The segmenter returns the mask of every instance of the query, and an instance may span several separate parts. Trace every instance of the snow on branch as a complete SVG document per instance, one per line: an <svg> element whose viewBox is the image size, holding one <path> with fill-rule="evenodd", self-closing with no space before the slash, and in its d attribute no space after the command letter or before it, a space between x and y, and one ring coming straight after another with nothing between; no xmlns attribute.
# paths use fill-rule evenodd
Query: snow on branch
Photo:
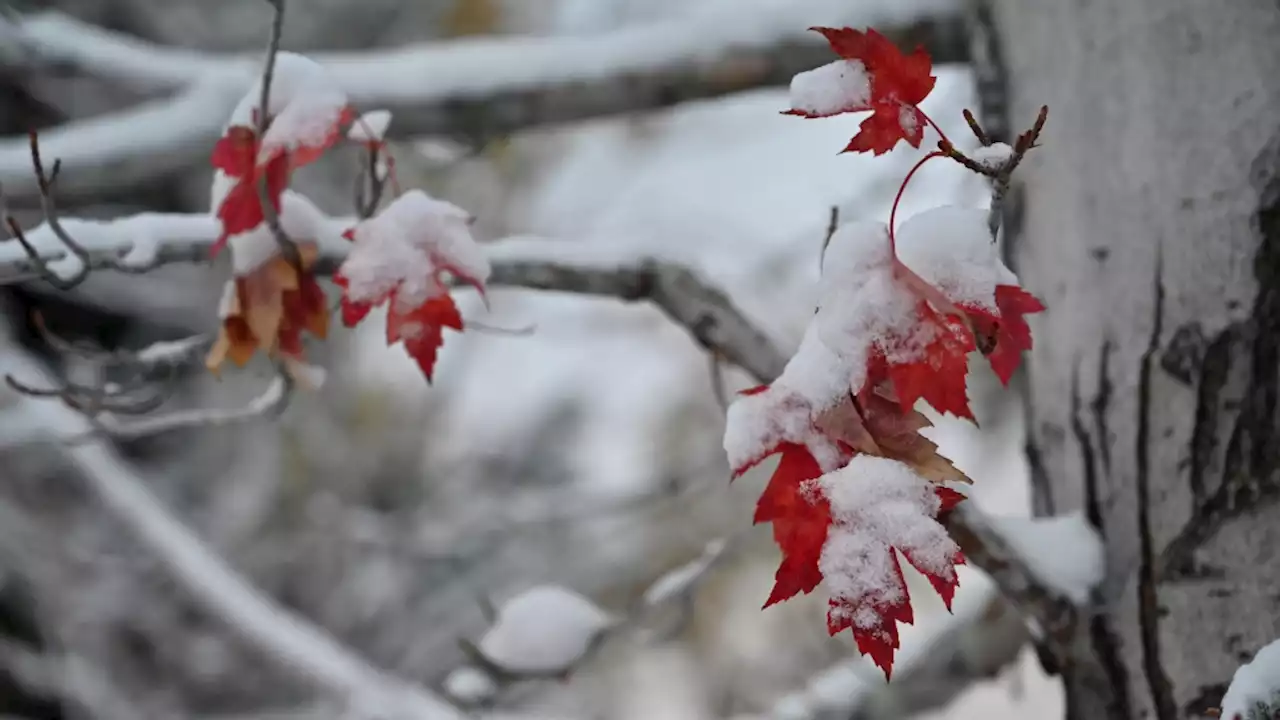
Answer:
<svg viewBox="0 0 1280 720"><path fill-rule="evenodd" d="M1223 699L1219 715L1224 720L1270 720L1280 713L1280 641L1273 641L1259 650L1250 662L1243 665L1237 670Z"/></svg>
<svg viewBox="0 0 1280 720"><path fill-rule="evenodd" d="M463 640L459 642L471 663L454 669L445 681L445 691L460 703L470 705L488 701L506 684L541 679L566 679L597 653L604 643L623 634L644 641L664 641L677 633L691 614L694 595L728 555L748 536L744 532L729 538L710 541L699 556L659 577L620 614L610 614L571 589L553 585L539 585L522 591L490 611L490 626L477 641ZM670 610L674 610L676 622L664 622Z"/></svg>
<svg viewBox="0 0 1280 720"><path fill-rule="evenodd" d="M150 489L152 484L104 441L93 440L83 443L58 445L106 508L160 561L176 583L198 604L279 665L340 699L356 718L391 717L419 720L462 720L464 714L426 689L380 671L313 624L280 606L231 568L161 504ZM27 426L56 438L92 432L93 426L78 412L61 404L41 401L19 394L2 412L17 414ZM39 363L18 349L11 349L0 356L0 370L48 384L54 381Z"/></svg>
<svg viewBox="0 0 1280 720"><path fill-rule="evenodd" d="M394 113L393 137L440 135L479 140L536 126L643 111L760 87L786 85L795 74L824 63L824 46L799 28L813 23L875 25L901 46L925 45L936 62L966 62L967 49L963 25L951 1L933 0L904 9L889 3L873 9L834 0L808 0L798 8L794 3L756 4L747 12L735 1L689 11L680 17L583 37L513 37L462 39L360 53L342 52L314 54L358 108L386 108ZM13 24L6 31L29 52L61 67L71 66L145 90L178 92L177 99L158 100L107 116L72 122L45 132L49 152L61 156L75 173L64 189L71 196L143 181L199 162L220 131L222 121L261 67L250 55L217 55L161 46L85 24L60 13L40 13ZM20 141L0 140L0 181L14 197L35 194ZM34 62L20 57L25 68Z"/></svg>

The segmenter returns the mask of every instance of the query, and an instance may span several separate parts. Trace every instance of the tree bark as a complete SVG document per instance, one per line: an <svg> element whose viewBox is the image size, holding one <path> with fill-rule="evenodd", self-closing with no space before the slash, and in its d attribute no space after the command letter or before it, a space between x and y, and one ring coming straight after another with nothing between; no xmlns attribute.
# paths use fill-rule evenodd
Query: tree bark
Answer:
<svg viewBox="0 0 1280 720"><path fill-rule="evenodd" d="M1028 441L1038 465L1037 509L1057 513L1082 508L1107 539L1109 572L1096 598L1098 612L1077 622L1075 659L1062 669L1070 718L1182 720L1217 705L1236 667L1280 633L1280 508L1280 427L1276 413L1280 383L1280 3L1272 0L989 0L1004 59L1012 129L1027 128L1042 103L1051 107L1043 142L1020 171L1023 191L1012 256L1024 284L1045 300L1049 310L1034 321L1036 346L1030 362Z"/></svg>

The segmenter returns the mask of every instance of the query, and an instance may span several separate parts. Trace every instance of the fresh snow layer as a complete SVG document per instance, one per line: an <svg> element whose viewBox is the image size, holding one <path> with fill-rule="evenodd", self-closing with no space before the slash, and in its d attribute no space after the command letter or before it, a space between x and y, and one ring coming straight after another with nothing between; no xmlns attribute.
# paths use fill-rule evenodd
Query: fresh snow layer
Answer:
<svg viewBox="0 0 1280 720"><path fill-rule="evenodd" d="M899 461L858 454L841 470L827 474L811 483L829 502L833 523L818 564L832 599L853 610L851 620L858 629L870 630L882 622L872 606L897 605L906 600L892 547L911 556L912 564L922 572L942 578L954 577L953 559L959 550L945 529L933 519L942 505L933 485ZM843 610L833 606L832 613Z"/></svg>
<svg viewBox="0 0 1280 720"><path fill-rule="evenodd" d="M441 274L449 273L470 281L483 284L491 270L487 256L470 233L471 215L454 204L434 198L417 189L404 193L375 216L356 225L352 232L353 246L340 270L347 283L347 297L356 302L378 302L394 289L399 302L403 307L416 307L430 298L448 292Z"/></svg>
<svg viewBox="0 0 1280 720"><path fill-rule="evenodd" d="M545 585L531 588L512 598L499 608L495 622L478 643L478 647L487 659L506 670L517 673L542 673L563 671L569 668L585 654L600 633L612 624L612 618L588 599L570 590L557 586Z"/></svg>
<svg viewBox="0 0 1280 720"><path fill-rule="evenodd" d="M871 83L863 62L855 60L838 60L826 65L797 74L791 81L789 95L792 109L811 115L833 115L841 112L867 110L871 94Z"/></svg>
<svg viewBox="0 0 1280 720"><path fill-rule="evenodd" d="M382 142L392 119L392 113L388 110L375 110L362 114L352 125L348 133L348 139L358 142L368 142L375 143Z"/></svg>
<svg viewBox="0 0 1280 720"><path fill-rule="evenodd" d="M1105 558L1103 543L1097 532L1080 513L1073 514L1049 518L991 517L990 521L1024 561L1030 570L1041 583L1056 590L1077 605L1088 605L1090 593L1103 578Z"/></svg>
<svg viewBox="0 0 1280 720"><path fill-rule="evenodd" d="M1251 661L1238 668L1223 699L1221 718L1225 720L1270 720L1280 708L1280 640L1276 640L1261 648Z"/></svg>
<svg viewBox="0 0 1280 720"><path fill-rule="evenodd" d="M899 259L924 279L934 285L953 303L996 311L994 296L996 285L1019 285L1016 276L1005 266L991 237L986 209L943 205L915 214L903 222L895 234Z"/></svg>

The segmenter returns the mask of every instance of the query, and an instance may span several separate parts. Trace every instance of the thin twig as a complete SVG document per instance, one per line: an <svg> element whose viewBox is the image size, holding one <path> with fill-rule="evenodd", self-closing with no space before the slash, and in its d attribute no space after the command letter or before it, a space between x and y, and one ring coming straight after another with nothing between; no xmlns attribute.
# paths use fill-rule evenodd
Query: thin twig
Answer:
<svg viewBox="0 0 1280 720"><path fill-rule="evenodd" d="M118 440L128 440L154 436L182 429L222 427L255 419L278 415L287 407L295 384L287 372L281 372L264 391L242 407L227 409L215 409L203 408L179 411L126 423L119 422L112 413L95 419L94 430L69 440L71 442L84 442L102 434Z"/></svg>
<svg viewBox="0 0 1280 720"><path fill-rule="evenodd" d="M825 253L839 226L840 211L838 206L833 205L830 209L828 224L826 230L820 253L819 266L819 270L821 271L825 257Z"/></svg>
<svg viewBox="0 0 1280 720"><path fill-rule="evenodd" d="M283 0L265 0L273 7L274 11L261 81L261 90L256 121L257 147L261 146L271 121L269 110L271 86L274 77L276 61L282 36L285 4ZM281 251L282 255L300 277L303 273L301 254L297 246L284 231L276 207L272 201L269 185L269 173L264 171L258 183L257 189L265 223L272 234ZM261 160L255 156L255 165Z"/></svg>
<svg viewBox="0 0 1280 720"><path fill-rule="evenodd" d="M387 174L379 173L384 148L381 142L367 142L361 168L357 178L356 199L357 219L364 220L372 217L380 205L385 191L387 180Z"/></svg>

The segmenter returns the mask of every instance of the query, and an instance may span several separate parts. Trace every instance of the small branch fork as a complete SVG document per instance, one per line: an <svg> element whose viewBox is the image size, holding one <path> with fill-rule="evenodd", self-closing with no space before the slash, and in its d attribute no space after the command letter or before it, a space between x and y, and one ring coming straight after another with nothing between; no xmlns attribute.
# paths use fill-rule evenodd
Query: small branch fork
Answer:
<svg viewBox="0 0 1280 720"><path fill-rule="evenodd" d="M896 194L890 215L889 230L891 246L895 246L895 226L896 212L908 185L915 173L930 160L940 157L950 158L975 173L989 178L993 181L991 210L988 223L993 243L997 237L1003 202L1009 188L1013 174L1030 150L1039 147L1037 143L1047 120L1048 106L1042 106L1031 129L1021 134L1001 163L982 162L958 150L933 121L926 116L929 123L940 135L936 150L925 155L908 173ZM963 112L967 125L984 149L996 146L970 111L966 108Z"/></svg>
<svg viewBox="0 0 1280 720"><path fill-rule="evenodd" d="M242 407L231 409L189 409L154 415L169 400L178 368L194 361L208 349L211 341L207 336L195 336L182 340L159 343L135 352L108 352L66 340L51 331L38 311L31 318L41 338L54 350L66 356L77 357L89 363L95 375L104 379L94 385L65 380L57 387L36 387L6 373L4 381L16 393L38 399L57 400L84 416L94 430L86 435L62 439L78 443L99 435L124 440L153 436L180 429L219 426L265 417L278 416L286 407L293 388L291 376L283 371L261 394ZM110 370L124 371L129 379L123 383L105 380Z"/></svg>
<svg viewBox="0 0 1280 720"><path fill-rule="evenodd" d="M998 236L1003 209L1003 204L1011 183L1012 175L1030 150L1040 147L1037 143L1047 120L1048 106L1042 106L1031 129L1018 136L1006 161L997 167L978 162L960 152L948 140L939 141L939 151L974 172L992 179L992 198L988 221L989 230L994 243ZM970 110L965 109L963 113L967 124L983 147L990 147L994 144Z"/></svg>
<svg viewBox="0 0 1280 720"><path fill-rule="evenodd" d="M2 189L0 189L0 211L7 229L8 240L18 242L29 259L34 272L33 277L42 279L61 291L71 291L87 280L95 261L91 253L71 235L62 224L56 198L56 185L61 169L61 160L56 158L51 168L47 170L42 157L37 133L31 130L28 134L32 166L38 188L42 213L50 230L66 251L66 258L74 261L74 270L68 274L58 273L29 239L16 218L8 212ZM158 266L158 262L138 264L123 262L115 257L96 261L97 266L124 273L139 274L148 272Z"/></svg>

